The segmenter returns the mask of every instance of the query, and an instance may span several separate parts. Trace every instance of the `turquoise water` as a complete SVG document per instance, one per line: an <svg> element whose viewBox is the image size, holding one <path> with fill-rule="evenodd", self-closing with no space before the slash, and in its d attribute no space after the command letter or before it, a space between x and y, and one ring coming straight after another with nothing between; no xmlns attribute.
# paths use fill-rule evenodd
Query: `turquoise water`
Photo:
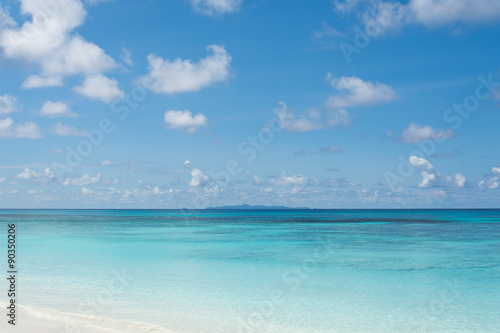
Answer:
<svg viewBox="0 0 500 333"><path fill-rule="evenodd" d="M500 211L488 210L472 211L332 211L314 210L292 211L82 211L0 211L1 234L6 235L7 223L17 223L18 258L20 301L23 305L89 315L157 324L176 332L202 333L273 332L295 333L352 332L500 332Z"/></svg>

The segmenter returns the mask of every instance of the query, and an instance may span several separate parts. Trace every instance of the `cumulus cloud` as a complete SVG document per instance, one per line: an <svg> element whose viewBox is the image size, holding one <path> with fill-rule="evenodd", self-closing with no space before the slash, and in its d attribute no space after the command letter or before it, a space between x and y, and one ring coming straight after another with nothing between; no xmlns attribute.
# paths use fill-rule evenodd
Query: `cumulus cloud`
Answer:
<svg viewBox="0 0 500 333"><path fill-rule="evenodd" d="M395 91L388 85L378 82L372 83L353 76L351 77L344 77L336 78L329 72L326 79L333 88L344 93L336 96L332 96L327 100L326 104L328 107L341 109L346 108L363 105L373 105L393 101L397 96Z"/></svg>
<svg viewBox="0 0 500 333"><path fill-rule="evenodd" d="M341 13L349 12L350 11L358 5L358 0L335 0L331 1L333 2L335 10Z"/></svg>
<svg viewBox="0 0 500 333"><path fill-rule="evenodd" d="M466 178L461 172L457 173L453 176L446 176L439 172L435 171L435 167L426 159L415 156L410 156L409 161L410 165L421 170L420 176L421 174L422 179L418 186L422 188L431 187L451 187L455 186L461 188L465 187L466 183Z"/></svg>
<svg viewBox="0 0 500 333"><path fill-rule="evenodd" d="M73 118L78 116L77 114L71 111L71 110L66 103L60 102L56 102L48 101L43 104L43 105L39 112L40 115L50 117L50 118L63 117Z"/></svg>
<svg viewBox="0 0 500 333"><path fill-rule="evenodd" d="M116 67L116 62L97 45L86 40L78 34L73 33L74 29L82 24L85 20L86 12L80 0L60 0L55 4L50 5L44 2L29 0L21 0L21 13L33 19L26 22L19 27L14 26L0 30L0 44L4 57L23 61L35 64L41 72L28 78L23 85L24 88L35 88L61 85L64 76L81 75L89 76L98 74Z"/></svg>
<svg viewBox="0 0 500 333"><path fill-rule="evenodd" d="M432 27L448 25L458 22L471 23L481 23L492 22L500 18L500 2L493 0L411 0L405 3L396 1L392 2L380 0L361 1L353 0L341 1L335 0L336 10L340 12L345 12L353 10L361 2L367 4L368 10L362 15L365 25L369 25L369 22L377 21L383 32L388 29L398 29L406 25L413 24L421 24L428 27Z"/></svg>
<svg viewBox="0 0 500 333"><path fill-rule="evenodd" d="M487 175L485 180L481 180L478 185L481 189L496 189L500 188L500 167L492 167L491 172L491 173Z"/></svg>
<svg viewBox="0 0 500 333"><path fill-rule="evenodd" d="M420 158L416 156L410 156L409 161L411 165L422 170L430 170L434 169L434 167L429 161L424 158Z"/></svg>
<svg viewBox="0 0 500 333"><path fill-rule="evenodd" d="M23 179L29 179L37 177L37 173L28 167L26 167L22 172L16 175L16 178Z"/></svg>
<svg viewBox="0 0 500 333"><path fill-rule="evenodd" d="M309 179L303 175L301 174L296 175L292 176L286 176L285 172L280 172L279 176L270 179L269 182L270 185L278 186L299 185L308 185L309 181Z"/></svg>
<svg viewBox="0 0 500 333"><path fill-rule="evenodd" d="M451 138L455 135L454 131L450 129L446 130L439 130L435 129L430 126L421 126L413 122L411 122L409 126L403 130L399 140L404 143L416 143L428 140L443 140Z"/></svg>
<svg viewBox="0 0 500 333"><path fill-rule="evenodd" d="M61 136L75 136L80 137L84 136L84 135L83 131L78 129L75 127L66 125L59 122L58 123L52 126L50 131L54 134Z"/></svg>
<svg viewBox="0 0 500 333"><path fill-rule="evenodd" d="M343 109L336 109L332 110L328 110L326 113L326 122L328 125L333 127L338 126L350 126L352 123L351 118L347 110Z"/></svg>
<svg viewBox="0 0 500 333"><path fill-rule="evenodd" d="M32 122L28 122L18 125L14 125L14 121L10 118L0 119L0 138L17 138L38 139L43 138L39 127L36 123Z"/></svg>
<svg viewBox="0 0 500 333"><path fill-rule="evenodd" d="M192 177L191 181L189 182L189 186L196 187L200 187L206 185L209 181L209 177L205 175L204 175L202 171L196 168L193 168L190 173Z"/></svg>
<svg viewBox="0 0 500 333"><path fill-rule="evenodd" d="M0 3L0 29L7 27L12 27L16 25L16 22L10 17L9 12L2 8L2 6Z"/></svg>
<svg viewBox="0 0 500 333"><path fill-rule="evenodd" d="M425 171L422 171L421 173L422 179L419 185L418 186L422 188L428 187L432 185L436 180L436 174L434 173L429 173Z"/></svg>
<svg viewBox="0 0 500 333"><path fill-rule="evenodd" d="M63 78L62 76L58 76L44 77L37 75L31 75L23 82L22 87L24 89L40 88L47 87L52 87L63 86Z"/></svg>
<svg viewBox="0 0 500 333"><path fill-rule="evenodd" d="M190 0L192 7L197 11L201 12L206 15L212 16L217 15L226 14L234 12L238 10L243 2L243 0Z"/></svg>
<svg viewBox="0 0 500 333"><path fill-rule="evenodd" d="M93 177L88 174L85 174L81 176L76 178L66 178L62 183L63 186L81 186L95 184L99 183L101 180L101 175L99 174Z"/></svg>
<svg viewBox="0 0 500 333"><path fill-rule="evenodd" d="M101 163L102 166L112 166L115 164L110 160L105 159L105 161L104 159Z"/></svg>
<svg viewBox="0 0 500 333"><path fill-rule="evenodd" d="M96 99L101 100L106 103L111 103L113 100L121 98L126 94L118 88L118 83L115 79L111 79L101 74L92 76L87 77L81 85L74 88L75 91L81 95L88 97L92 99Z"/></svg>
<svg viewBox="0 0 500 333"><path fill-rule="evenodd" d="M398 2L394 2L374 1L370 10L362 15L363 21L366 27L375 26L379 28L379 35L383 35L388 30L399 30L406 24L411 23L410 12L407 6ZM375 21L377 25L373 25Z"/></svg>
<svg viewBox="0 0 500 333"><path fill-rule="evenodd" d="M174 94L198 91L215 83L226 81L230 74L230 69L231 57L227 52L223 46L211 45L207 48L212 54L196 63L189 60L176 59L172 61L151 54L147 57L149 64L149 73L140 79L147 88L157 93Z"/></svg>
<svg viewBox="0 0 500 333"><path fill-rule="evenodd" d="M279 107L274 110L278 118L279 125L288 131L297 132L303 132L321 129L323 127L323 123L321 118L321 114L315 110L311 110L305 114L296 116L293 112L284 102L280 101L279 103Z"/></svg>
<svg viewBox="0 0 500 333"><path fill-rule="evenodd" d="M427 26L432 26L443 25L459 21L464 22L481 23L495 20L500 18L500 1L492 0L411 0L407 6L411 11L414 16L414 20Z"/></svg>
<svg viewBox="0 0 500 333"><path fill-rule="evenodd" d="M458 187L463 188L465 185L466 181L466 177L461 173L457 173L456 175L455 173L454 179L455 183Z"/></svg>
<svg viewBox="0 0 500 333"><path fill-rule="evenodd" d="M432 172L427 172L434 169L434 167L429 161L424 158L420 158L416 156L410 156L409 161L410 165L419 169L423 171L421 171L422 180L418 186L424 188L429 187L435 183L437 179L437 174Z"/></svg>
<svg viewBox="0 0 500 333"><path fill-rule="evenodd" d="M0 96L0 115L4 115L15 112L17 109L15 103L16 105L17 98L9 95L2 95L4 96Z"/></svg>
<svg viewBox="0 0 500 333"><path fill-rule="evenodd" d="M27 180L31 180L35 182L43 185L44 184L48 184L53 182L57 179L54 172L49 168L47 168L39 172L37 172L28 167L26 167L23 171L16 175L16 178L21 179Z"/></svg>
<svg viewBox="0 0 500 333"><path fill-rule="evenodd" d="M167 125L169 129L181 130L185 130L188 134L193 134L199 127L206 126L208 121L206 117L203 114L199 113L194 117L191 112L187 110L183 111L167 110L164 115L164 120Z"/></svg>

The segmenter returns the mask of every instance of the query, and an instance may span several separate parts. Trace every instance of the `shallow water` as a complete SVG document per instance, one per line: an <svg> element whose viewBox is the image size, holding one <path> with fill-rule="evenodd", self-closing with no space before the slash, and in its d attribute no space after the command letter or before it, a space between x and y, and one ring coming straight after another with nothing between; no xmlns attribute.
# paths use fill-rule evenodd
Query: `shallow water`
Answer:
<svg viewBox="0 0 500 333"><path fill-rule="evenodd" d="M19 301L26 306L123 321L145 322L177 332L203 333L270 332L298 333L349 332L500 332L500 211L390 211L332 211L314 210L292 211L76 211L0 211L0 222L6 231L8 223L16 222L18 237Z"/></svg>

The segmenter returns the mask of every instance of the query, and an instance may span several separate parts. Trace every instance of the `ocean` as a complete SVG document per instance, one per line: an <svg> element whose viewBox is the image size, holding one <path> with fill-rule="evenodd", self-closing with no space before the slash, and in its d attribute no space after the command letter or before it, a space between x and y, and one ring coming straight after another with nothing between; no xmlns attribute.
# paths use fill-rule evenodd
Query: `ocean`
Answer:
<svg viewBox="0 0 500 333"><path fill-rule="evenodd" d="M18 309L16 328L6 325L7 317L2 313L0 327L10 332L23 332L36 327L37 332L146 332L213 333L264 332L274 333L393 332L500 332L500 210L175 210L1 210L0 215L0 256L3 270L7 276L7 233L9 224L16 224L17 303ZM0 302L6 314L8 282L3 278L0 287Z"/></svg>

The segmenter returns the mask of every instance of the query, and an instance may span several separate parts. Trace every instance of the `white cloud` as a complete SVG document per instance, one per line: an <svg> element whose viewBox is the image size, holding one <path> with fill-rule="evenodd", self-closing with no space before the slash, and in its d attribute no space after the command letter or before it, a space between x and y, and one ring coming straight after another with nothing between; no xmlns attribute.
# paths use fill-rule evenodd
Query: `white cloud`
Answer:
<svg viewBox="0 0 500 333"><path fill-rule="evenodd" d="M430 170L434 169L434 167L429 161L424 158L420 158L416 156L410 156L409 161L411 165L422 170Z"/></svg>
<svg viewBox="0 0 500 333"><path fill-rule="evenodd" d="M189 186L196 187L198 187L203 186L207 184L209 180L209 177L203 174L203 172L198 169L194 168L191 170L191 174L192 178L190 182L189 181Z"/></svg>
<svg viewBox="0 0 500 333"><path fill-rule="evenodd" d="M279 176L271 179L269 180L269 184L271 185L278 186L299 185L307 185L309 181L308 178L300 174L288 177L286 176L285 172L280 172Z"/></svg>
<svg viewBox="0 0 500 333"><path fill-rule="evenodd" d="M57 179L54 172L49 168L47 168L39 172L37 172L28 167L26 167L22 172L15 176L19 179L32 180L37 183L44 184L48 184L53 182Z"/></svg>
<svg viewBox="0 0 500 333"><path fill-rule="evenodd" d="M101 175L99 174L93 177L88 174L85 174L81 176L76 178L70 179L72 178L66 178L62 183L63 186L79 186L95 184L99 183L101 180Z"/></svg>
<svg viewBox="0 0 500 333"><path fill-rule="evenodd" d="M115 164L111 161L106 159L107 160L103 160L101 163L102 166L112 166Z"/></svg>
<svg viewBox="0 0 500 333"><path fill-rule="evenodd" d="M17 109L15 103L16 105L17 98L9 95L2 95L4 96L0 96L0 115L5 115L16 111Z"/></svg>
<svg viewBox="0 0 500 333"><path fill-rule="evenodd" d="M434 173L429 173L425 171L422 171L421 173L422 179L421 183L418 186L422 188L428 187L432 185L436 180L436 174Z"/></svg>
<svg viewBox="0 0 500 333"><path fill-rule="evenodd" d="M36 123L32 122L27 122L23 124L19 125L14 125L14 121L10 118L6 118L4 119L0 119L0 138L21 138L36 139L43 138L39 127Z"/></svg>
<svg viewBox="0 0 500 333"><path fill-rule="evenodd" d="M3 9L1 3L0 5L0 29L8 27L12 27L16 25L15 21L10 17L9 12Z"/></svg>
<svg viewBox="0 0 500 333"><path fill-rule="evenodd" d="M228 54L223 46L211 45L207 48L212 54L201 60L197 63L194 63L190 60L175 59L173 62L168 59L163 59L153 54L148 55L149 67L149 74L140 78L146 87L157 93L173 94L198 91L215 83L227 80L230 74L230 68L231 56Z"/></svg>
<svg viewBox="0 0 500 333"><path fill-rule="evenodd" d="M436 172L434 167L429 161L424 158L420 158L416 156L410 156L409 161L410 165L417 168L421 170L421 175L422 179L418 186L422 188L433 187L437 187L437 186L446 188L454 186L461 188L465 187L466 182L466 178L461 172L457 173L453 176L446 176L439 172Z"/></svg>
<svg viewBox="0 0 500 333"><path fill-rule="evenodd" d="M326 112L326 121L329 126L350 126L352 123L349 113L344 109L336 109L334 110L330 110Z"/></svg>
<svg viewBox="0 0 500 333"><path fill-rule="evenodd" d="M50 131L54 134L61 136L75 136L80 137L84 136L84 135L83 131L78 129L75 127L66 125L59 122L58 123L52 126Z"/></svg>
<svg viewBox="0 0 500 333"><path fill-rule="evenodd" d="M0 183L1 183L5 182L6 178L4 177L0 177Z"/></svg>
<svg viewBox="0 0 500 333"><path fill-rule="evenodd" d="M335 10L341 13L343 13L351 11L352 9L358 5L358 0L334 0L332 1L334 4Z"/></svg>
<svg viewBox="0 0 500 333"><path fill-rule="evenodd" d="M203 14L211 16L231 13L237 11L240 7L243 1L244 0L190 0L192 7L196 10L203 13Z"/></svg>
<svg viewBox="0 0 500 333"><path fill-rule="evenodd" d="M410 12L405 4L397 2L393 2L375 1L371 3L372 7L370 11L366 12L362 15L365 27L376 27L379 35L383 35L388 29L397 30L402 29L402 26L411 22Z"/></svg>
<svg viewBox="0 0 500 333"><path fill-rule="evenodd" d="M74 90L78 93L84 96L88 97L92 99L98 99L104 101L105 103L109 103L116 99L122 98L125 95L124 92L119 89L117 81L109 78L101 74L87 77L82 84L82 85L74 87Z"/></svg>
<svg viewBox="0 0 500 333"><path fill-rule="evenodd" d="M436 173L428 172L426 171L430 171L434 169L434 167L429 161L424 158L420 158L416 156L410 156L409 161L410 164L415 167L421 170L422 170L421 173L422 179L419 185L418 186L422 188L429 187L435 183L437 179L437 177Z"/></svg>
<svg viewBox="0 0 500 333"><path fill-rule="evenodd" d="M500 2L496 0L412 0L408 5L409 9L413 12L416 21L428 26L445 25L456 21L467 22L481 23L495 20L500 18Z"/></svg>
<svg viewBox="0 0 500 333"><path fill-rule="evenodd" d="M44 77L37 75L34 75L30 76L23 82L22 87L24 89L40 88L47 87L52 87L63 86L63 78L62 76L58 76Z"/></svg>
<svg viewBox="0 0 500 333"><path fill-rule="evenodd" d="M296 116L293 112L285 103L280 101L279 106L275 111L276 115L277 115L280 126L289 131L296 132L303 132L321 129L323 127L323 123L319 116L318 112L314 110L309 111L307 114Z"/></svg>
<svg viewBox="0 0 500 333"><path fill-rule="evenodd" d="M397 96L394 90L390 86L378 82L372 83L353 76L351 77L347 77L343 76L339 78L333 77L331 73L328 73L327 80L333 88L339 91L346 91L343 95L332 96L327 100L326 105L332 108L345 108L362 105L373 105L393 101Z"/></svg>
<svg viewBox="0 0 500 333"><path fill-rule="evenodd" d="M95 194L95 191L92 190L84 187L82 187L81 190L82 195L91 195Z"/></svg>
<svg viewBox="0 0 500 333"><path fill-rule="evenodd" d="M435 140L442 140L446 139L451 138L455 135L454 131L450 129L446 130L439 130L435 129L430 126L421 126L413 122L412 121L407 128L403 129L402 133L400 137L400 141L404 143L416 143L432 139Z"/></svg>
<svg viewBox="0 0 500 333"><path fill-rule="evenodd" d="M488 189L496 189L500 188L500 167L492 167L491 172L492 172L489 176L488 174L486 179L479 182L478 186L483 189L487 188Z"/></svg>
<svg viewBox="0 0 500 333"><path fill-rule="evenodd" d="M207 118L203 114L199 113L194 117L191 112L187 110L183 111L167 110L164 115L164 120L168 128L178 130L184 130L190 134L193 134L198 128L203 126L207 126Z"/></svg>
<svg viewBox="0 0 500 333"><path fill-rule="evenodd" d="M26 22L20 27L12 27L0 31L0 45L6 58L22 60L37 65L41 75L30 76L22 86L26 88L62 85L62 77L81 74L86 76L93 75L112 69L116 66L116 62L99 47L93 43L87 41L77 34L71 33L74 29L82 24L85 20L86 12L80 0L58 0L57 3L51 4L44 2L29 0L21 0L21 13L35 19Z"/></svg>
<svg viewBox="0 0 500 333"><path fill-rule="evenodd" d="M458 187L463 188L465 185L466 181L466 177L461 173L456 173L454 177L455 183Z"/></svg>
<svg viewBox="0 0 500 333"><path fill-rule="evenodd" d="M347 111L343 109L333 110L327 110L326 112L322 112L316 109L311 109L303 114L295 115L292 109L289 108L285 102L282 101L278 102L278 106L274 111L278 119L277 119L280 126L290 132L304 132L318 130L326 127L347 126L351 126L351 120Z"/></svg>
<svg viewBox="0 0 500 333"><path fill-rule="evenodd" d="M71 118L78 117L77 113L72 112L66 103L60 102L56 102L48 101L43 104L43 105L39 112L40 115L45 116L52 118L59 117L66 117Z"/></svg>
<svg viewBox="0 0 500 333"><path fill-rule="evenodd" d="M29 179L34 178L38 176L37 173L28 167L26 167L22 172L17 175L16 174L16 178L23 179Z"/></svg>
<svg viewBox="0 0 500 333"><path fill-rule="evenodd" d="M379 0L365 1L369 7L368 11L362 15L365 26L371 25L368 23L378 22L382 33L389 29L399 29L405 25L414 24L421 24L428 27L432 27L448 25L458 22L473 23L481 23L492 22L500 18L500 2L496 0L411 0L405 3L399 2L392 2ZM343 6L342 2L337 8L343 8L347 11L352 10L357 1L347 1L348 6Z"/></svg>

